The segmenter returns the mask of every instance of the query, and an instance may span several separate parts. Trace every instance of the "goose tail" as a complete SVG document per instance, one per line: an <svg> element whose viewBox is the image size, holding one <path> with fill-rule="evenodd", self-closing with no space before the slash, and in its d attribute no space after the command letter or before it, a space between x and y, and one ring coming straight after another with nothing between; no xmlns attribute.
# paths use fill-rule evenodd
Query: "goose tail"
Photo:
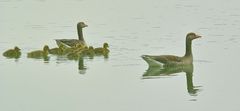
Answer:
<svg viewBox="0 0 240 111"><path fill-rule="evenodd" d="M155 60L149 55L142 55L141 58L142 56L143 60L145 60L149 66L150 67L162 67L163 65L163 64Z"/></svg>

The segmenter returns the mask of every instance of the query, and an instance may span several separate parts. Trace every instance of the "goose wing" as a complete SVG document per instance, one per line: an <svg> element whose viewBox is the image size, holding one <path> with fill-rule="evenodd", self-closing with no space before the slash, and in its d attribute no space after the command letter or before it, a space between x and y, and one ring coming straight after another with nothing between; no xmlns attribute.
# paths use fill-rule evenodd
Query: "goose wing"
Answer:
<svg viewBox="0 0 240 111"><path fill-rule="evenodd" d="M145 55L145 56L150 58L154 60L165 64L172 63L177 63L183 61L180 59L182 58L177 56L171 55L165 55L155 56Z"/></svg>
<svg viewBox="0 0 240 111"><path fill-rule="evenodd" d="M81 44L85 45L87 44L83 41L81 41L77 39L57 39L56 42L58 46L63 45L70 47L73 47L77 45L75 44Z"/></svg>

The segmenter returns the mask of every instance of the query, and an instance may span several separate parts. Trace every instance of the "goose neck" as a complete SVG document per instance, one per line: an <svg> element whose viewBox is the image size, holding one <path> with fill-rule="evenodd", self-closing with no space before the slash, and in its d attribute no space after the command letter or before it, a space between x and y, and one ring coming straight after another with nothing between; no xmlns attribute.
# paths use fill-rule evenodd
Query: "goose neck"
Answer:
<svg viewBox="0 0 240 111"><path fill-rule="evenodd" d="M188 56L192 56L192 41L187 39L186 42L186 48L185 57Z"/></svg>
<svg viewBox="0 0 240 111"><path fill-rule="evenodd" d="M83 37L82 28L79 26L77 27L79 40L84 41Z"/></svg>

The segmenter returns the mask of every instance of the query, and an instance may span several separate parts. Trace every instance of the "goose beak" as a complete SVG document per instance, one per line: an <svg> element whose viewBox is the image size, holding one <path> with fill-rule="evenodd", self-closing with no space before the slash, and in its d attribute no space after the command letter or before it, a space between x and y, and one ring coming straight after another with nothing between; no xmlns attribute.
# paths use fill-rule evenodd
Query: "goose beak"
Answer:
<svg viewBox="0 0 240 111"><path fill-rule="evenodd" d="M197 35L196 35L195 39L200 38L203 36Z"/></svg>

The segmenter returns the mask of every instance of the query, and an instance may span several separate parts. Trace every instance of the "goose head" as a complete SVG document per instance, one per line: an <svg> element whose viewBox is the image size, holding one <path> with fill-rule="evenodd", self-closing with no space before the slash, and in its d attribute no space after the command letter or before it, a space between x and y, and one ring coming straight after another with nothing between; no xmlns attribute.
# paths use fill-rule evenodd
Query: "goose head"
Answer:
<svg viewBox="0 0 240 111"><path fill-rule="evenodd" d="M190 41L198 38L200 38L202 37L192 32L191 32L189 33L188 33L186 37L188 41L189 39Z"/></svg>
<svg viewBox="0 0 240 111"><path fill-rule="evenodd" d="M77 25L77 27L81 28L88 27L88 25L87 25L83 22L79 22Z"/></svg>
<svg viewBox="0 0 240 111"><path fill-rule="evenodd" d="M20 47L19 49L16 45L14 48L15 51L20 51Z"/></svg>

